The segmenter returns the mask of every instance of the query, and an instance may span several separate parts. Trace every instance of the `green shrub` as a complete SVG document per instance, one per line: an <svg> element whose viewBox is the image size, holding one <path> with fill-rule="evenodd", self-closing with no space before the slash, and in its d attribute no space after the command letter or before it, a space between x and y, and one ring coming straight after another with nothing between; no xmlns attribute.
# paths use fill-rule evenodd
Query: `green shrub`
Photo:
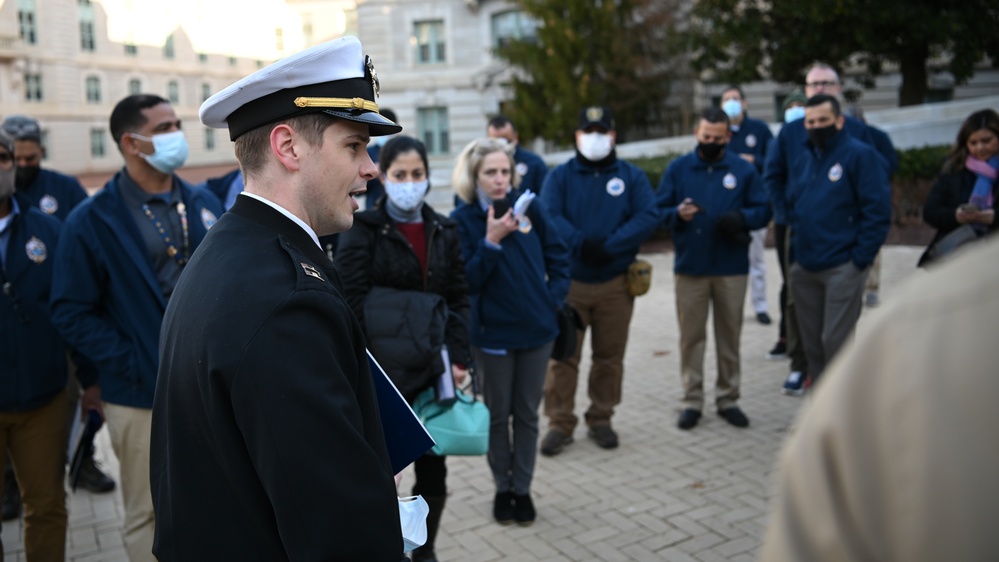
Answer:
<svg viewBox="0 0 999 562"><path fill-rule="evenodd" d="M675 159L683 155L671 152L663 156L628 159L628 161L634 164L643 170L648 177L653 190L657 189L662 176L669 164Z"/></svg>
<svg viewBox="0 0 999 562"><path fill-rule="evenodd" d="M934 181L941 169L943 163L950 150L950 146L940 145L907 149L898 151L899 159L899 168L892 179L892 194L893 222L897 225L918 225L922 223L922 208Z"/></svg>

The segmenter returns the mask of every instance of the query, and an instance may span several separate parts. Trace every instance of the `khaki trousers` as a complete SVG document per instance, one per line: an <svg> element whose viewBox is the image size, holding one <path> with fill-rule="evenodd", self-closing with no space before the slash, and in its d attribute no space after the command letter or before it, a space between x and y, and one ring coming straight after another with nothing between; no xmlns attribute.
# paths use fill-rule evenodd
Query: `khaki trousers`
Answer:
<svg viewBox="0 0 999 562"><path fill-rule="evenodd" d="M32 562L62 562L65 558L67 515L65 490L63 482L67 439L65 397L62 392L46 405L27 412L0 412L0 458L6 457L5 451L9 451L22 497L24 512L24 543L26 559ZM0 489L2 489L4 474L0 469ZM4 558L3 546L0 542L0 561Z"/></svg>
<svg viewBox="0 0 999 562"><path fill-rule="evenodd" d="M549 419L549 427L570 436L579 421L573 410L578 380L578 367L581 356L582 344L586 329L591 327L591 366L588 383L588 393L591 403L585 415L586 424L590 427L609 425L616 405L620 403L623 374L623 360L627 343L629 326L633 311L634 298L628 294L625 275L620 275L606 282L594 284L572 281L567 300L579 313L585 328L579 335L580 344L574 356L563 362L550 360L544 388L545 414Z"/></svg>
<svg viewBox="0 0 999 562"><path fill-rule="evenodd" d="M680 352L681 376L684 390L682 405L684 409L702 410L704 402L704 360L708 311L712 308L718 370L715 397L717 408L721 410L736 405L740 394L740 354L739 347L743 317L742 312L747 286L747 276L697 276L675 275L676 304L680 333Z"/></svg>
<svg viewBox="0 0 999 562"><path fill-rule="evenodd" d="M123 529L123 539L130 562L155 561L152 551L154 533L154 515L151 495L149 466L150 458L151 409L136 408L103 402L103 406L113 449L120 463L120 480L125 513Z"/></svg>

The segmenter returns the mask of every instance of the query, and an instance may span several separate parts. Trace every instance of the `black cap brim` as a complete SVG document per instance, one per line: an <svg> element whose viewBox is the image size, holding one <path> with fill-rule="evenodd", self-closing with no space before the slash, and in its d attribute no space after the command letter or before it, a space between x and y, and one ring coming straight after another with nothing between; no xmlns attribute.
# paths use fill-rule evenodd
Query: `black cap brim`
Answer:
<svg viewBox="0 0 999 562"><path fill-rule="evenodd" d="M373 137L389 135L398 133L402 131L402 127L378 113L360 110L344 110L329 108L320 111L331 116L355 122L362 123L369 125L369 135Z"/></svg>

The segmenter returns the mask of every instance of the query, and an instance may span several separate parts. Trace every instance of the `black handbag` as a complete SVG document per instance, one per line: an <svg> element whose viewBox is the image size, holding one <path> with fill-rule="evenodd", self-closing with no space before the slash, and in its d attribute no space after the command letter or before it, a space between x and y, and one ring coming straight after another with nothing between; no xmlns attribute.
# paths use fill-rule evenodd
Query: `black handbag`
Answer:
<svg viewBox="0 0 999 562"><path fill-rule="evenodd" d="M578 348L580 333L584 328L582 321L577 311L567 301L557 314L559 333L555 340L552 351L551 358L557 361L564 361L569 358L574 356Z"/></svg>

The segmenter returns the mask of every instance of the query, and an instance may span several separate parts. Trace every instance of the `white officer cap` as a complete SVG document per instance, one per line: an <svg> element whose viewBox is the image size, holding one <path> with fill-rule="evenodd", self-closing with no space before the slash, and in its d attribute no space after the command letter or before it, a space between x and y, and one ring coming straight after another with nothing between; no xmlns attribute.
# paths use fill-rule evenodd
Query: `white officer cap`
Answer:
<svg viewBox="0 0 999 562"><path fill-rule="evenodd" d="M231 141L257 127L292 117L313 113L324 113L342 119L368 124L371 137L399 133L403 128L381 115L375 101L379 92L378 78L370 58L362 55L362 47L357 38L348 36L317 45L276 62L238 81L212 96L203 103L199 112L200 120L208 127L229 129Z"/></svg>

